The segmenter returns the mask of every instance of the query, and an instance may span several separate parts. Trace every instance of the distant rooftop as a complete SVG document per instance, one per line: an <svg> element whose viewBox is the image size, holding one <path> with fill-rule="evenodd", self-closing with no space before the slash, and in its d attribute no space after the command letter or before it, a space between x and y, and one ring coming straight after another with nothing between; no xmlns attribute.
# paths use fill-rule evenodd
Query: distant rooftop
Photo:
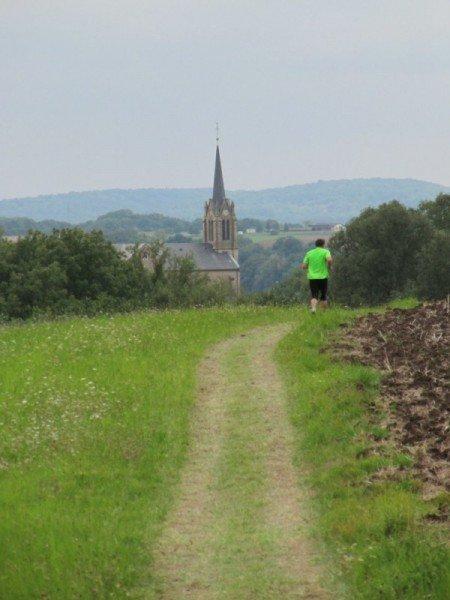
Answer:
<svg viewBox="0 0 450 600"><path fill-rule="evenodd" d="M190 243L167 243L166 245L174 256L185 257L191 256L199 270L238 270L239 266L232 256L225 252L218 252L213 249L211 244L188 242Z"/></svg>
<svg viewBox="0 0 450 600"><path fill-rule="evenodd" d="M177 243L174 242L165 244L173 255L179 257L191 257L197 268L202 271L239 270L239 266L235 259L226 252L217 252L212 248L211 244L189 242ZM130 258L133 247L133 244L114 244L116 249L124 253L127 258ZM140 244L141 247L146 244Z"/></svg>

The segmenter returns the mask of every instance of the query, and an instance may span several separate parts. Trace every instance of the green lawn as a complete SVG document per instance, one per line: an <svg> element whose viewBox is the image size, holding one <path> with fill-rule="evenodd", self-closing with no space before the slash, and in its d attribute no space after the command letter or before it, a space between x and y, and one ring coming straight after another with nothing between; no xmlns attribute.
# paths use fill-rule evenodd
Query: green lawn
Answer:
<svg viewBox="0 0 450 600"><path fill-rule="evenodd" d="M141 313L9 326L0 328L0 597L8 600L41 598L52 599L127 598L131 590L148 577L152 547L170 504L188 441L189 416L194 396L196 366L210 344L254 326L296 320L301 326L283 341L277 354L289 384L291 417L298 433L297 459L302 471L308 464L308 481L316 491L317 535L323 542L337 578L343 573L349 598L445 599L447 556L439 539L439 528L425 525L421 517L431 508L421 501L414 482L375 484L368 479L378 467L407 459L388 452L383 457L368 452L371 407L377 393L378 375L366 368L335 363L319 350L342 320L350 318L352 313L334 310L314 318L301 309L243 308Z"/></svg>

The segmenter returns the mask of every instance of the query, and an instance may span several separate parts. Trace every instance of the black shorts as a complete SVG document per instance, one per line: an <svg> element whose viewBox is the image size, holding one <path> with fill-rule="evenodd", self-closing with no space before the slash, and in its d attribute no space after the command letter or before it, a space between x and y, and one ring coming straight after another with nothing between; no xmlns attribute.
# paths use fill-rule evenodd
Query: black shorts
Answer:
<svg viewBox="0 0 450 600"><path fill-rule="evenodd" d="M324 279L310 279L309 281L311 293L312 298L318 299L322 301L327 301L327 291L328 279Z"/></svg>

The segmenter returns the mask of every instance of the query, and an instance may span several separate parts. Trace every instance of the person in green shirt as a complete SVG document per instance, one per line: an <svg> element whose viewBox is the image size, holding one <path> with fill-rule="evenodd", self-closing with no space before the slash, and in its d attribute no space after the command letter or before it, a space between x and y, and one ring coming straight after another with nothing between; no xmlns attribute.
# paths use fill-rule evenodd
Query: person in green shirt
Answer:
<svg viewBox="0 0 450 600"><path fill-rule="evenodd" d="M303 260L302 269L307 271L307 276L309 281L311 293L311 311L315 313L320 300L323 306L327 307L327 292L329 272L332 262L331 252L325 246L325 239L318 239L315 243L315 248L308 251Z"/></svg>

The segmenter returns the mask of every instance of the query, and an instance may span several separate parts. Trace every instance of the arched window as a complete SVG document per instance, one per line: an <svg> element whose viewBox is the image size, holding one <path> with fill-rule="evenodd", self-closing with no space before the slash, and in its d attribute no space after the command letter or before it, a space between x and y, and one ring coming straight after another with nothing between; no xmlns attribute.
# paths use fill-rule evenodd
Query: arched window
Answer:
<svg viewBox="0 0 450 600"><path fill-rule="evenodd" d="M209 221L208 224L208 237L209 241L213 241L213 221Z"/></svg>

